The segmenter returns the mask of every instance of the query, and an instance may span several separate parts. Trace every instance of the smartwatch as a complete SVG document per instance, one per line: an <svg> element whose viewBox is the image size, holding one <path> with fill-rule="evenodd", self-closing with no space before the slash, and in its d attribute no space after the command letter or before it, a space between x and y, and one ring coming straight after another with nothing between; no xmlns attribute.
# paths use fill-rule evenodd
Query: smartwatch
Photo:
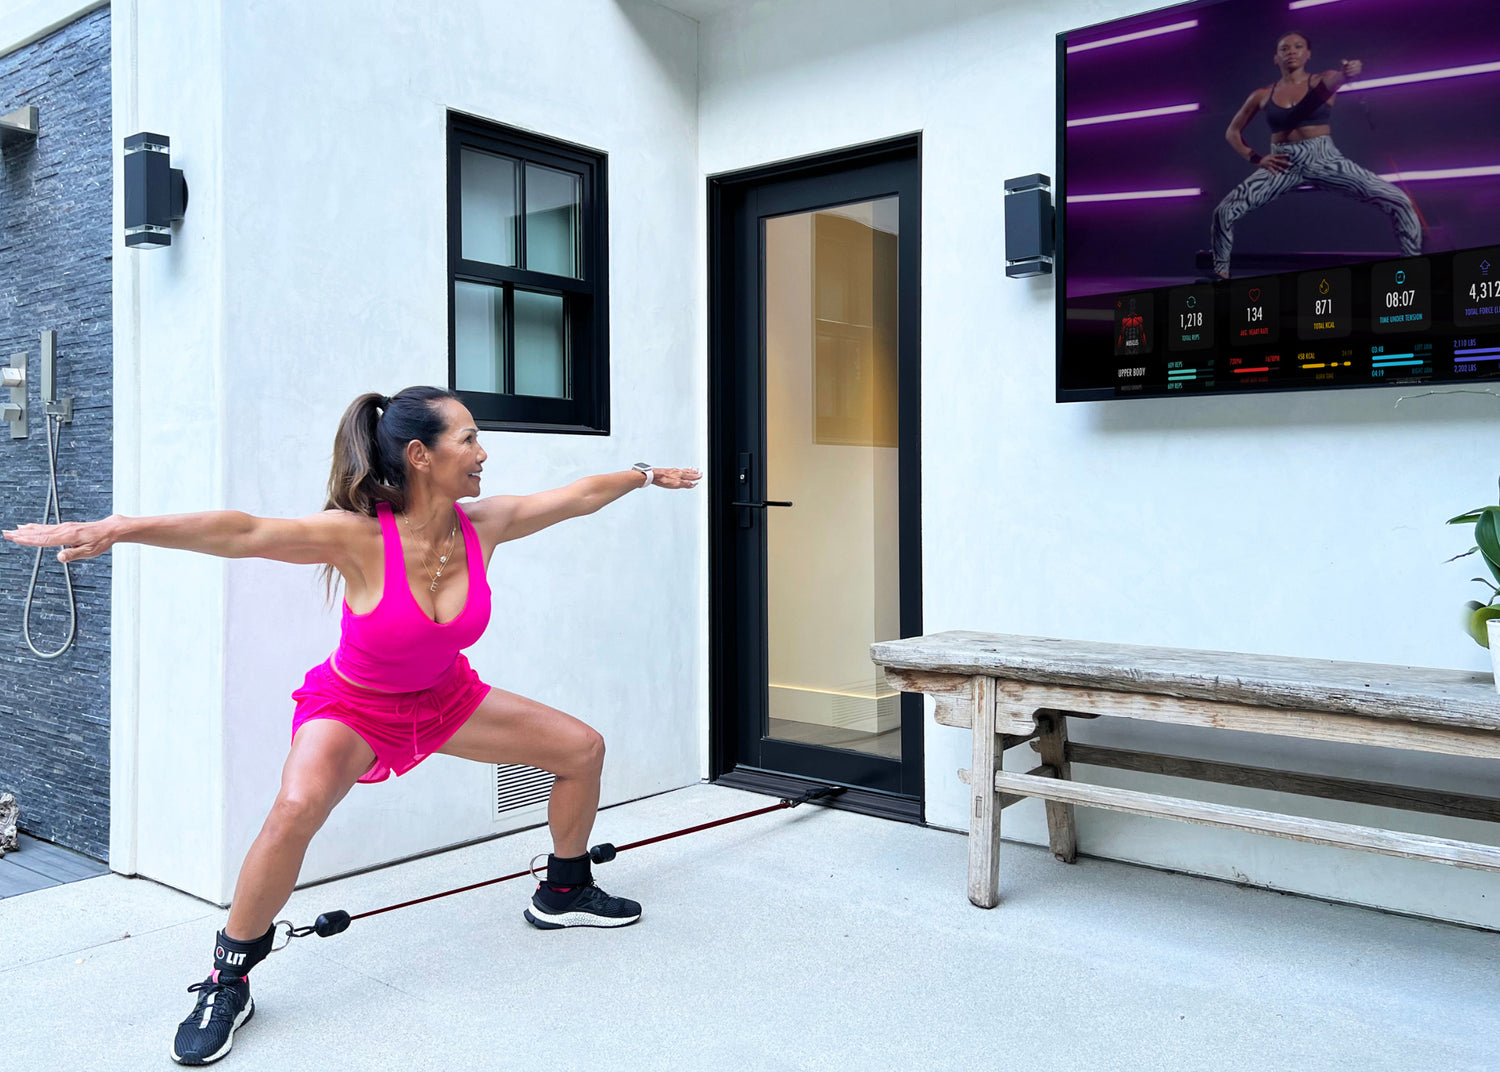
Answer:
<svg viewBox="0 0 1500 1072"><path fill-rule="evenodd" d="M653 482L654 475L652 466L647 463L641 462L636 462L631 468L641 473L645 476L646 480L643 487L648 486Z"/></svg>

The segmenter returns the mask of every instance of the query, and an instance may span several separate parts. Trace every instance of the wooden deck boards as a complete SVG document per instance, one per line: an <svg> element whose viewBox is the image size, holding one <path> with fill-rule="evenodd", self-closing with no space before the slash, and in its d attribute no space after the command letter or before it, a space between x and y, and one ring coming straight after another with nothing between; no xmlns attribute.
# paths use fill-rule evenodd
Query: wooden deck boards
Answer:
<svg viewBox="0 0 1500 1072"><path fill-rule="evenodd" d="M62 847L21 834L19 851L8 853L0 862L0 899L74 881L95 877L110 873L107 865Z"/></svg>

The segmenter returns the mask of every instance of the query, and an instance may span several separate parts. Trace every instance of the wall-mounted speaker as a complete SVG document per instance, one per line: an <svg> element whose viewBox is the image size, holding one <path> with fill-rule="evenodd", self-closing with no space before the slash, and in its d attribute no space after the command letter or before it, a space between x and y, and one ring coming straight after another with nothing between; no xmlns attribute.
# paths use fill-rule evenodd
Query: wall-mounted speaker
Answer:
<svg viewBox="0 0 1500 1072"><path fill-rule="evenodd" d="M1005 243L1006 274L1010 277L1030 277L1052 274L1054 246L1054 210L1050 193L1050 178L1041 173L1004 180Z"/></svg>

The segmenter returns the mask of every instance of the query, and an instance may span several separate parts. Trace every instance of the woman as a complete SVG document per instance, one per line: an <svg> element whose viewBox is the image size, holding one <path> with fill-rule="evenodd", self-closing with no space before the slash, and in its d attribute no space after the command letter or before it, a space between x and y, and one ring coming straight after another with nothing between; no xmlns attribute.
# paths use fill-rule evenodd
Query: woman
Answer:
<svg viewBox="0 0 1500 1072"><path fill-rule="evenodd" d="M293 698L297 703L280 792L241 869L226 927L216 936L212 973L188 989L199 994L196 1008L178 1029L172 1055L181 1064L209 1064L229 1052L234 1031L253 1014L247 973L271 951L274 918L291 894L309 841L353 784L403 774L435 751L488 763L535 765L556 775L548 810L554 850L525 918L539 928L627 926L640 918L639 903L606 895L593 884L586 842L596 813L605 743L596 731L561 711L482 683L461 652L481 636L491 613L485 569L495 546L599 509L637 487L693 488L701 477L697 470L636 468L582 479L566 487L525 496L496 496L458 505L457 499L478 496L485 455L471 414L453 393L433 387L410 387L394 397L363 394L346 410L337 433L326 510L300 519L269 519L228 511L53 525L24 525L4 537L27 546L61 546L61 562L99 556L116 543L132 542L219 555L322 565L329 594L335 570L345 584L341 642L329 660L311 670Z"/></svg>
<svg viewBox="0 0 1500 1072"><path fill-rule="evenodd" d="M1333 99L1339 87L1362 72L1361 60L1343 60L1339 69L1309 75L1310 47L1305 35L1291 31L1278 40L1274 59L1282 75L1275 84L1253 91L1231 121L1225 136L1231 147L1256 170L1220 202L1214 213L1212 236L1214 271L1218 278L1228 279L1235 221L1300 185L1308 184L1376 205L1390 217L1403 256L1415 256L1421 252L1421 224L1408 197L1401 189L1344 157L1332 143L1330 122ZM1264 156L1254 151L1241 136L1245 126L1263 111L1271 128L1272 153Z"/></svg>

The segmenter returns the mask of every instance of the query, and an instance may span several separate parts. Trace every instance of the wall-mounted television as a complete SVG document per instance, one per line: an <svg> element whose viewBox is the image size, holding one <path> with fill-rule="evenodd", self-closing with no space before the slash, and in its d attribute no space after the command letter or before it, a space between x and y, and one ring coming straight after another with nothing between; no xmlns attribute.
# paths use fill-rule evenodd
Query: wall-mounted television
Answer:
<svg viewBox="0 0 1500 1072"><path fill-rule="evenodd" d="M1058 35L1057 396L1059 401L1500 380L1500 1L1464 0L1200 0Z"/></svg>

